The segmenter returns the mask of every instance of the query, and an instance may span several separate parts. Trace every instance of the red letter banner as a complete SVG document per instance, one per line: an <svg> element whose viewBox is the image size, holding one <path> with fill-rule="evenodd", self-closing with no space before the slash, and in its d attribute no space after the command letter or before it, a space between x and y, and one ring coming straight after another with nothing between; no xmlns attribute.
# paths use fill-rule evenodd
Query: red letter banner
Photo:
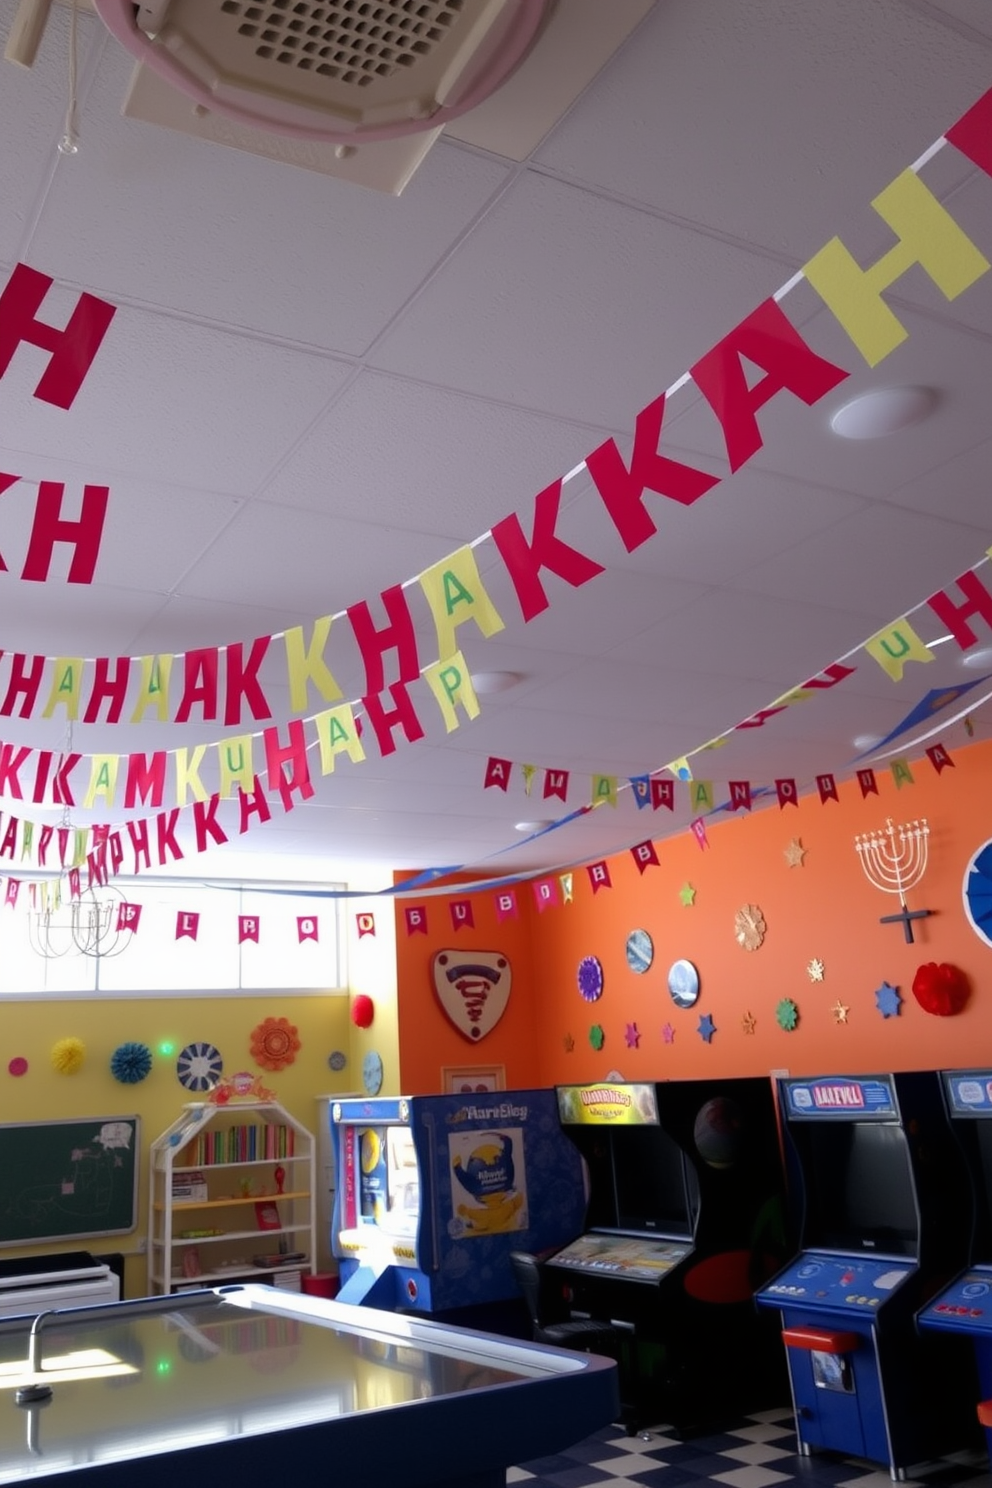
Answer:
<svg viewBox="0 0 992 1488"><path fill-rule="evenodd" d="M784 808L788 803L798 807L798 795L795 779L783 779L775 779L775 787L780 808Z"/></svg>
<svg viewBox="0 0 992 1488"><path fill-rule="evenodd" d="M487 763L484 787L496 786L506 792L508 787L512 765L511 761L494 757L490 757Z"/></svg>
<svg viewBox="0 0 992 1488"><path fill-rule="evenodd" d="M705 849L708 845L708 841L704 819L700 817L692 821L691 828L696 838L698 844L701 850Z"/></svg>
<svg viewBox="0 0 992 1488"><path fill-rule="evenodd" d="M858 782L861 789L862 798L866 797L870 794L878 794L878 788L874 770L869 768L858 770L857 775Z"/></svg>
<svg viewBox="0 0 992 1488"><path fill-rule="evenodd" d="M453 930L457 931L462 928L474 928L474 920L473 907L470 899L450 901L449 908Z"/></svg>
<svg viewBox="0 0 992 1488"><path fill-rule="evenodd" d="M375 937L376 932L375 927L375 918L373 913L369 912L356 913L356 923L358 938L368 935Z"/></svg>
<svg viewBox="0 0 992 1488"><path fill-rule="evenodd" d="M647 866L659 866L659 860L653 843L649 840L631 847L630 851L638 868L639 873L643 874Z"/></svg>
<svg viewBox="0 0 992 1488"><path fill-rule="evenodd" d="M317 917L302 916L297 918L298 942L302 944L306 940L319 941Z"/></svg>
<svg viewBox="0 0 992 1488"><path fill-rule="evenodd" d="M134 903L122 902L118 908L116 928L118 932L126 930L136 934L139 928L142 906Z"/></svg>
<svg viewBox="0 0 992 1488"><path fill-rule="evenodd" d="M4 903L16 908L17 899L20 886L20 880L12 878L7 880Z"/></svg>
<svg viewBox="0 0 992 1488"><path fill-rule="evenodd" d="M569 775L569 771L555 770L548 769L545 773L543 793L544 798L558 797L564 802L566 801Z"/></svg>
<svg viewBox="0 0 992 1488"><path fill-rule="evenodd" d="M238 916L238 944L248 941L259 943L260 923L259 918L252 916Z"/></svg>
<svg viewBox="0 0 992 1488"><path fill-rule="evenodd" d="M822 804L831 799L840 802L834 774L819 774L816 779L819 796Z"/></svg>
<svg viewBox="0 0 992 1488"><path fill-rule="evenodd" d="M558 892L556 880L552 877L534 881L533 888L536 905L539 913L549 907L558 906Z"/></svg>
<svg viewBox="0 0 992 1488"><path fill-rule="evenodd" d="M674 781L666 778L662 779L652 778L650 782L652 807L655 811L660 807L664 807L671 811L674 807Z"/></svg>
<svg viewBox="0 0 992 1488"><path fill-rule="evenodd" d="M497 921L502 921L506 919L513 919L517 918L518 908L516 894L513 889L507 889L495 895L495 905Z"/></svg>
<svg viewBox="0 0 992 1488"><path fill-rule="evenodd" d="M926 754L938 775L945 767L954 767L954 762L942 742L926 749Z"/></svg>
<svg viewBox="0 0 992 1488"><path fill-rule="evenodd" d="M177 915L175 937L177 941L182 938L189 938L195 942L197 940L199 920L200 916L198 912L190 912L178 911Z"/></svg>
<svg viewBox="0 0 992 1488"><path fill-rule="evenodd" d="M607 888L612 887L611 879L608 867L604 860L587 866L587 871L594 895L601 888Z"/></svg>
<svg viewBox="0 0 992 1488"><path fill-rule="evenodd" d="M749 811L752 809L750 782L746 781L736 781L732 780L729 782L730 796L729 810L742 809Z"/></svg>
<svg viewBox="0 0 992 1488"><path fill-rule="evenodd" d="M427 911L425 906L411 906L404 909L406 928L408 936L418 933L426 935L428 930Z"/></svg>

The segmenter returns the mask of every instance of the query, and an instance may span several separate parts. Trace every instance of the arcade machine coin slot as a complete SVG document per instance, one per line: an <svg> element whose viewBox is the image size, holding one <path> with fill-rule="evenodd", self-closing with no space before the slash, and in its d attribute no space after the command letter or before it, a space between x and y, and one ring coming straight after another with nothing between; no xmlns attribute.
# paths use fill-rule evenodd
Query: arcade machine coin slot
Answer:
<svg viewBox="0 0 992 1488"><path fill-rule="evenodd" d="M621 1378L626 1423L663 1419L684 1433L715 1424L731 1415L780 1403L787 1389L777 1331L753 1305L753 1290L791 1254L773 1092L767 1079L630 1084L608 1083L558 1088L559 1115L585 1163L589 1196L585 1228L574 1241L545 1259L545 1272L559 1282L574 1316L590 1316L627 1329L632 1336Z"/></svg>
<svg viewBox="0 0 992 1488"><path fill-rule="evenodd" d="M975 1210L966 1267L950 1284L936 1293L918 1315L919 1328L943 1335L946 1344L955 1337L971 1339L976 1372L971 1387L978 1421L985 1430L988 1453L992 1456L992 1244L992 1069L943 1072L942 1085L948 1118L967 1168Z"/></svg>
<svg viewBox="0 0 992 1488"><path fill-rule="evenodd" d="M876 1076L781 1080L779 1090L789 1181L801 1214L799 1255L757 1293L758 1304L779 1313L792 1390L800 1452L828 1450L885 1464L893 1478L902 1478L912 1464L966 1446L973 1432L959 1397L962 1357L937 1364L934 1347L917 1333L914 1313L949 1272L961 1264L971 1224L971 1200L965 1173L943 1110L938 1076L930 1071Z"/></svg>

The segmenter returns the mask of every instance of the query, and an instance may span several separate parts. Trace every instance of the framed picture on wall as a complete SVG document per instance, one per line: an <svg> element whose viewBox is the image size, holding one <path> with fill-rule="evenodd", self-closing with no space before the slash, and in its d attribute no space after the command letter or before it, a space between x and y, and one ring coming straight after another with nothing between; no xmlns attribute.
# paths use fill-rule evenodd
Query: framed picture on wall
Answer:
<svg viewBox="0 0 992 1488"><path fill-rule="evenodd" d="M459 1067L443 1066L441 1072L443 1094L473 1094L505 1090L505 1067L501 1065L480 1066Z"/></svg>

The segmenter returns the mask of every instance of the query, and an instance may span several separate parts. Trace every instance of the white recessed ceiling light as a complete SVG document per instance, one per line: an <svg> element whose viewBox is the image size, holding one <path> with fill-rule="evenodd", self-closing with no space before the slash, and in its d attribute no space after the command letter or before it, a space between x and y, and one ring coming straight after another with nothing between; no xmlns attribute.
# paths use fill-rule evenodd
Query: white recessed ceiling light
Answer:
<svg viewBox="0 0 992 1488"><path fill-rule="evenodd" d="M855 737L852 741L854 747L860 751L866 751L875 747L880 741L881 736L874 734L863 734Z"/></svg>
<svg viewBox="0 0 992 1488"><path fill-rule="evenodd" d="M931 413L938 401L937 393L931 388L910 386L877 389L858 396L843 405L830 416L831 429L840 437L853 440L868 440L887 436L921 421Z"/></svg>
<svg viewBox="0 0 992 1488"><path fill-rule="evenodd" d="M521 833L532 833L540 831L553 825L552 819L545 819L543 820L530 820L517 822L515 825L515 830Z"/></svg>
<svg viewBox="0 0 992 1488"><path fill-rule="evenodd" d="M970 650L961 657L961 665L969 668L982 669L992 665L992 647L983 647L976 650Z"/></svg>
<svg viewBox="0 0 992 1488"><path fill-rule="evenodd" d="M483 671L471 675L472 684L476 693L481 694L493 694L508 690L522 680L522 674L511 671Z"/></svg>

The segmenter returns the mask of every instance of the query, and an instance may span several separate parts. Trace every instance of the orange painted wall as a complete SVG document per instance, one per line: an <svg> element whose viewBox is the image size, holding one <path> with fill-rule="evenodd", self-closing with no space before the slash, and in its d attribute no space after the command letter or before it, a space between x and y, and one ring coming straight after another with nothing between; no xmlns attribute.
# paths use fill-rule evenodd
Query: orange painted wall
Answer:
<svg viewBox="0 0 992 1488"><path fill-rule="evenodd" d="M541 991L535 975L527 884L517 888L520 915L497 924L493 893L473 895L474 928L453 932L447 897L400 902L396 910L396 944L400 1061L400 1092L411 1095L441 1092L442 1067L504 1065L506 1089L529 1088L539 1083L540 1052L536 1046L534 1008ZM432 988L431 962L435 952L454 948L462 956L474 950L498 951L510 961L511 993L505 1013L494 1029L477 1045L458 1033L441 1008ZM428 934L407 935L404 908L416 902L426 906Z"/></svg>
<svg viewBox="0 0 992 1488"><path fill-rule="evenodd" d="M402 1089L414 1093L437 1089L441 1064L504 1063L508 1087L598 1080L614 1069L630 1080L761 1073L770 1071L858 1073L924 1067L992 1066L992 949L976 936L963 913L961 888L968 861L992 833L992 744L953 751L954 767L937 774L925 758L913 761L914 785L897 790L888 769L878 770L879 795L862 800L856 780L841 783L837 804L806 795L797 809L772 807L707 825L710 847L701 851L690 833L657 842L660 865L639 873L629 852L609 859L612 886L593 895L585 868L574 870L574 902L536 914L527 885L518 888L520 918L496 926L492 891L473 896L477 930L452 937L446 899L429 899L429 936L407 936L399 908L397 944ZM507 1015L480 1047L473 1048L447 1025L430 991L430 955L443 945L503 950L512 959L514 983ZM930 824L930 861L923 883L908 895L910 908L930 908L935 914L914 926L916 943L907 946L900 926L878 924L899 905L868 884L854 848L855 834L883 828L888 816L898 825L925 816ZM950 962L968 975L972 990L968 1008L955 1018L933 1017L918 1006L910 990L917 967L926 961ZM667 993L667 969L680 957L691 959L700 973L701 993L695 1009L678 1010ZM734 941L734 913L745 902L759 905L769 926L761 949L746 953ZM653 938L656 956L648 972L638 976L627 967L624 942L633 928L645 928ZM604 968L605 993L596 1004L585 1004L577 989L577 965L585 955L596 955ZM873 995L884 979L904 998L898 1016L882 1018ZM790 1034L775 1023L776 1004L791 997L799 1007L799 1024ZM789 867L783 851L796 836L807 851L802 867ZM718 1030L707 1045L696 1032L701 1014L710 1014ZM660 820L629 812L631 838ZM587 1037L594 1022L605 1030L605 1046L597 1053ZM806 967L814 957L824 962L823 982L811 982ZM678 891L686 881L696 889L693 907L683 907ZM833 1015L838 1001L849 1008L845 1024ZM636 1048L626 1042L627 1024L637 1025ZM746 1034L741 1019L751 1013L755 1031ZM676 1031L670 1044L661 1035L666 1022Z"/></svg>

